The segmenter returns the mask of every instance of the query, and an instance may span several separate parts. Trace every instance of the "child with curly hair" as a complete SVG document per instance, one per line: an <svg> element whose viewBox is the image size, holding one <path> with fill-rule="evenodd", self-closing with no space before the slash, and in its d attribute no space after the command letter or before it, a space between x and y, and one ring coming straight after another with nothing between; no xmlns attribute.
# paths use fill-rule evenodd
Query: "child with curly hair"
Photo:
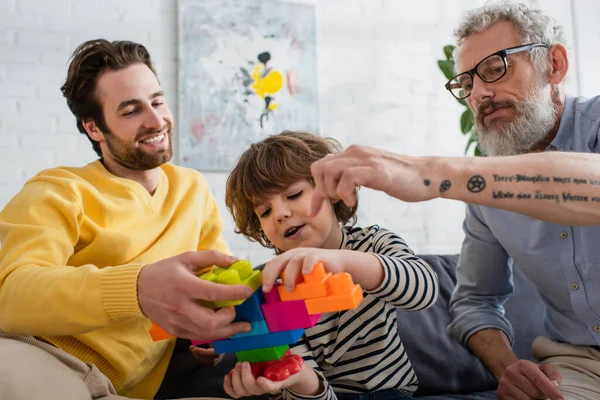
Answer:
<svg viewBox="0 0 600 400"><path fill-rule="evenodd" d="M314 186L310 169L312 163L339 150L339 144L333 140L302 132L285 132L255 143L242 155L227 181L226 204L234 219L238 233L275 251L279 255L267 263L263 271L263 291L269 292L283 273L286 289L292 289L298 274L310 272L319 260L329 273L348 272L363 291L364 299L356 309L323 314L316 326L307 329L298 343L290 346L292 352L303 357L305 362L300 372L281 382L274 382L262 377L255 379L247 362L239 363L224 381L224 390L234 398L277 392L285 399L324 399L357 400L361 394L369 393L374 400L409 399L419 383L397 332L396 307L418 310L434 305L438 292L437 276L426 263L415 255L401 237L376 225L363 228L353 226L357 206L349 207L341 201L330 201L314 216L310 216L310 207Z"/></svg>

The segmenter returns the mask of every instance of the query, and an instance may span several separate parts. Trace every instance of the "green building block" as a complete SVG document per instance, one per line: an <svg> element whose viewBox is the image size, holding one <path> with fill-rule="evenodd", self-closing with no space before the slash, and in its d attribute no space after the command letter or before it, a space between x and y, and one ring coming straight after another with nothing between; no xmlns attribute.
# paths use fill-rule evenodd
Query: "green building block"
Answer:
<svg viewBox="0 0 600 400"><path fill-rule="evenodd" d="M216 283L230 285L243 284L250 287L254 293L262 284L262 276L260 271L255 271L248 260L239 260L227 268L216 267L210 272L205 273L200 276L200 279L211 281ZM219 308L238 305L244 302L244 300L225 300L221 301L210 302L206 301L201 301L201 305L211 308Z"/></svg>
<svg viewBox="0 0 600 400"><path fill-rule="evenodd" d="M282 357L285 352L289 349L289 345L281 345L279 346L242 351L235 353L237 358L239 362L246 361L251 363L278 360Z"/></svg>

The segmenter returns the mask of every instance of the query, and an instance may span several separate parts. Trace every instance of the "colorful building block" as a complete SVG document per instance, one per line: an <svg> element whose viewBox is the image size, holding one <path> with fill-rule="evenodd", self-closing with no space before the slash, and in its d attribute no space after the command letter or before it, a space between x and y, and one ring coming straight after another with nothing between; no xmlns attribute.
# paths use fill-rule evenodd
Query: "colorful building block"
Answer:
<svg viewBox="0 0 600 400"><path fill-rule="evenodd" d="M323 264L320 262L314 266L312 271L308 274L299 274L297 278L295 288L291 291L286 290L283 285L278 288L279 294L282 301L300 300L312 298L326 297L328 292L326 282L332 274L330 273L326 273ZM282 278L284 286L286 280Z"/></svg>
<svg viewBox="0 0 600 400"><path fill-rule="evenodd" d="M278 360L288 351L289 347L287 344L278 346L241 351L235 353L237 358L239 362L246 361L252 363L263 362L267 361Z"/></svg>
<svg viewBox="0 0 600 400"><path fill-rule="evenodd" d="M265 320L260 320L262 321L256 321L250 322L251 326L251 330L248 332L244 332L236 334L232 336L231 335L231 339L250 336L267 334L270 332L267 325Z"/></svg>
<svg viewBox="0 0 600 400"><path fill-rule="evenodd" d="M351 275L347 273L343 272L334 275L327 280L327 285L328 293L326 297L320 298L313 298L305 300L307 309L310 314L332 312L353 309L357 307L363 298L362 290L359 285L353 283Z"/></svg>
<svg viewBox="0 0 600 400"><path fill-rule="evenodd" d="M292 353L288 350L280 359L271 361L260 362L256 362L251 365L251 371L254 377L257 378L262 376L272 381L282 381L299 372L301 369L304 362L303 358L298 355Z"/></svg>
<svg viewBox="0 0 600 400"><path fill-rule="evenodd" d="M213 347L217 354L226 353L233 353L248 350L265 348L296 343L298 340L304 333L304 329L298 329L296 330L292 330L280 332L270 333L262 335L256 335L212 342Z"/></svg>
<svg viewBox="0 0 600 400"><path fill-rule="evenodd" d="M246 299L242 304L235 306L236 318L235 316L234 322L243 321L249 322L260 321L264 321L263 313L261 307L262 304L266 302L261 288L258 288L253 294L250 298Z"/></svg>
<svg viewBox="0 0 600 400"><path fill-rule="evenodd" d="M249 261L245 260L239 260L227 268L216 267L210 272L201 275L200 279L206 280L217 283L229 285L243 284L249 286L254 292L262 285L262 277L260 271L254 271ZM238 305L243 303L245 299L239 300L227 300L211 302L207 301L200 301L201 305L211 308L219 308Z"/></svg>
<svg viewBox="0 0 600 400"><path fill-rule="evenodd" d="M151 321L151 327L149 331L149 333L153 341L157 341L174 338L176 337L172 335L163 330L160 326Z"/></svg>
<svg viewBox="0 0 600 400"><path fill-rule="evenodd" d="M270 332L278 332L288 330L313 327L321 317L320 313L312 315L309 314L304 300L281 301L278 289L279 283L276 283L272 290L264 295L265 302L261 307L267 325Z"/></svg>
<svg viewBox="0 0 600 400"><path fill-rule="evenodd" d="M265 320L261 321L257 321L251 322L251 330L248 332L244 332L233 335L230 339L231 339L256 335L261 335L268 334L269 330L267 326ZM214 342L215 341L224 341L229 339L227 338L221 338L214 340L191 340L192 345L201 345Z"/></svg>

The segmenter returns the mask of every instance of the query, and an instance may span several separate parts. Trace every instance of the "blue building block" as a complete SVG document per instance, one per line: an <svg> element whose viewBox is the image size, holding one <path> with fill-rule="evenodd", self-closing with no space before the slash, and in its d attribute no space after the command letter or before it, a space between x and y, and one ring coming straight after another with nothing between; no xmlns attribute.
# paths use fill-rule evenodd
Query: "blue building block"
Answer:
<svg viewBox="0 0 600 400"><path fill-rule="evenodd" d="M253 294L250 298L246 299L242 304L235 306L236 318L235 316L234 322L243 321L250 322L259 321L263 321L265 320L262 312L261 305L265 303L264 295L260 286Z"/></svg>
<svg viewBox="0 0 600 400"><path fill-rule="evenodd" d="M293 330L243 337L239 338L216 341L212 343L216 353L218 354L239 352L249 350L264 348L296 343L300 337L304 334L304 329Z"/></svg>
<svg viewBox="0 0 600 400"><path fill-rule="evenodd" d="M251 324L251 330L248 332L244 332L233 335L230 339L258 335L268 334L269 330L265 320L261 320L263 321L256 321L250 322Z"/></svg>

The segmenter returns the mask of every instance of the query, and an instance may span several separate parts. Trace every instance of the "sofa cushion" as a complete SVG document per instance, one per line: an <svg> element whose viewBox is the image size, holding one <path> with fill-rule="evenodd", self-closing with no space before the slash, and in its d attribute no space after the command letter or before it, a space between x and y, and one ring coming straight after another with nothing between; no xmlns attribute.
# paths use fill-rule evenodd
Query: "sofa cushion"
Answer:
<svg viewBox="0 0 600 400"><path fill-rule="evenodd" d="M419 311L397 310L399 332L408 355L419 379L418 395L429 395L478 392L496 388L496 381L480 361L468 350L449 336L446 329L451 319L448 308L449 301L456 282L455 271L458 255L420 255L438 275L440 285L440 293L436 304L426 310ZM514 352L521 358L530 358L530 346L536 336L543 334L543 318L545 307L535 288L519 271L515 271L514 277L515 293L505 304L507 317L513 326L515 334ZM526 310L523 304L529 305Z"/></svg>

